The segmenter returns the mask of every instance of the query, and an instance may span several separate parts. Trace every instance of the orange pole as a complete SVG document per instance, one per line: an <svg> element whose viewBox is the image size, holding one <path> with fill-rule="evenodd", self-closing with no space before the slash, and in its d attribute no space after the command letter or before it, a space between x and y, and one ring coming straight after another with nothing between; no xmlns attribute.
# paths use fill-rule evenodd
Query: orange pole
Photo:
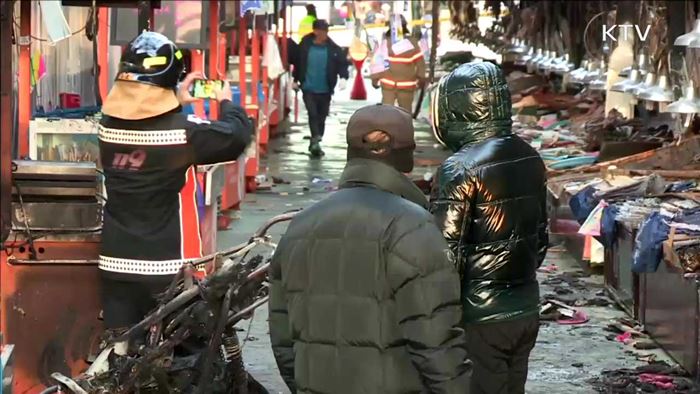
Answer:
<svg viewBox="0 0 700 394"><path fill-rule="evenodd" d="M19 141L18 152L20 159L29 156L29 124L31 116L31 56L30 52L31 48L31 10L32 2L28 1L22 1L20 7L20 46L19 63L18 106L18 131Z"/></svg>
<svg viewBox="0 0 700 394"><path fill-rule="evenodd" d="M240 101L240 105L242 108L246 108L247 102L247 83L246 60L247 34L247 24L245 18L241 18L238 35L239 49L239 83Z"/></svg>
<svg viewBox="0 0 700 394"><path fill-rule="evenodd" d="M99 87L101 98L104 101L108 93L109 85L109 65L108 61L109 55L109 28L108 24L109 18L109 8L99 8L98 13L98 32L97 36L98 42L98 56L97 61L99 73Z"/></svg>
<svg viewBox="0 0 700 394"><path fill-rule="evenodd" d="M218 73L219 58L223 56L219 51L218 33L219 17L219 0L214 0L209 2L209 16L210 20L209 39L209 78L214 79L221 79L222 76ZM213 120L218 119L218 106L214 100L211 100L209 104L209 119Z"/></svg>

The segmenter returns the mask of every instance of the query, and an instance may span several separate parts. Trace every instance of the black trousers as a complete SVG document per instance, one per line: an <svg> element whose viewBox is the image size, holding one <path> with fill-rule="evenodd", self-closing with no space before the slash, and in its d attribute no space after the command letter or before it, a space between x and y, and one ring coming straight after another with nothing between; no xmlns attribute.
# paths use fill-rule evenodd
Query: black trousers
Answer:
<svg viewBox="0 0 700 394"><path fill-rule="evenodd" d="M523 394L528 372L528 363L529 355L535 344L539 330L539 315L534 315L511 321L477 324L467 324L465 328L469 356L473 363L473 369L470 394Z"/></svg>
<svg viewBox="0 0 700 394"><path fill-rule="evenodd" d="M159 280L151 280L146 282L136 281L122 281L103 277L101 278L102 292L102 302L104 325L106 329L111 330L128 328L139 322L158 305L158 296L165 292L171 282L171 278Z"/></svg>
<svg viewBox="0 0 700 394"><path fill-rule="evenodd" d="M320 140L323 136L325 131L325 122L328 115L331 99L331 93L326 93L318 94L320 93L303 92L303 99L307 110L310 130L312 139Z"/></svg>

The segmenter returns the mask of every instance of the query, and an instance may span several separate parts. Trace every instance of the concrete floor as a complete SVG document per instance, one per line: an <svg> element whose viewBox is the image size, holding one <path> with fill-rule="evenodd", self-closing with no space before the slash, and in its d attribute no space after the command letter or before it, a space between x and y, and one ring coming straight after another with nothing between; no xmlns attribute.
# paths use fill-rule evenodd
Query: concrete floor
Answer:
<svg viewBox="0 0 700 394"><path fill-rule="evenodd" d="M303 139L308 133L305 123L303 104L300 97L299 124L293 125L289 134L271 141L268 155L263 164L265 173L270 177L280 178L291 183L275 185L271 189L248 195L230 230L220 232L217 239L220 248L243 242L267 219L289 210L307 207L324 198L335 186L345 164L345 128L348 118L358 107L380 101L378 92L370 88L368 101L358 102L348 101L348 90L336 93L327 124L323 145L326 155L322 160L311 159L307 154L308 140ZM624 313L612 306L602 307L582 307L591 319L588 323L576 326L560 325L554 322L543 322L535 349L531 354L527 393L588 393L595 392L587 380L599 375L602 370L631 367L642 364L628 346L606 339L611 334L603 329L611 320L622 317ZM271 393L288 393L287 389L279 376L270 347L267 322L267 307L261 307L250 321L241 322L242 337L248 336L244 346L244 359L249 370ZM423 125L417 125L417 142L415 178L432 171L449 154L436 146L429 129ZM580 271L575 261L559 248L552 248L545 265L554 264L559 268L553 273L540 273L542 296L561 289L562 285L547 284L548 279L566 273L577 275ZM577 298L601 297L602 276L581 278L584 289L579 286L571 289ZM281 225L270 232L276 240L283 233L285 226ZM667 358L657 351L659 359ZM637 353L650 354L646 351Z"/></svg>

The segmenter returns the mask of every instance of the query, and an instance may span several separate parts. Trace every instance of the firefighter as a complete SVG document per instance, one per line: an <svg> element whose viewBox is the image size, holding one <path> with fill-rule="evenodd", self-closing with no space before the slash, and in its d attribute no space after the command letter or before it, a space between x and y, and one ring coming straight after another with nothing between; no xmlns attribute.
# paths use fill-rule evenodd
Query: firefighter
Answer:
<svg viewBox="0 0 700 394"><path fill-rule="evenodd" d="M254 129L243 108L232 103L230 86L226 82L224 88L215 91L219 107L220 121L209 121L181 113L182 105L194 101L189 92L190 85L202 75L191 74L176 88L185 70L182 52L166 37L158 33L145 31L129 43L122 55L116 80L104 103L98 132L101 161L104 173L107 198L104 213L99 269L101 277L104 325L106 329L117 335L138 322L157 305L156 296L164 291L177 272L187 263L202 256L196 193L196 166L236 160L249 144ZM126 354L127 344L122 343L114 349L119 354Z"/></svg>
<svg viewBox="0 0 700 394"><path fill-rule="evenodd" d="M399 41L392 44L391 26L386 34L384 42L388 56L388 69L372 77L373 86L382 88L382 104L397 105L410 112L413 113L412 105L416 89L423 87L425 82L426 65L423 53L416 39L410 35L405 18L401 15L401 27L398 33ZM401 52L395 54L395 50Z"/></svg>

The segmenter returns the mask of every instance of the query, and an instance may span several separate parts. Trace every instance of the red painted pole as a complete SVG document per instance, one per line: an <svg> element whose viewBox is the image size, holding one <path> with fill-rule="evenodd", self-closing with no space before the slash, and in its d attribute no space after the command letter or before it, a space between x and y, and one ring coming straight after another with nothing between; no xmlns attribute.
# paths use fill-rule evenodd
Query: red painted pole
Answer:
<svg viewBox="0 0 700 394"><path fill-rule="evenodd" d="M356 69L356 75L350 97L353 100L367 100L367 93L366 89L364 85L364 80L362 74L362 66L365 60L357 60L353 59L353 63Z"/></svg>
<svg viewBox="0 0 700 394"><path fill-rule="evenodd" d="M204 70L203 54L201 50L193 49L191 52L191 56L192 72L203 72ZM202 100L198 100L192 104L194 111L195 115L201 118L205 118L205 114L203 102Z"/></svg>
<svg viewBox="0 0 700 394"><path fill-rule="evenodd" d="M262 81L262 87L264 99L264 103L262 103L261 107L263 111L265 124L260 131L259 143L261 146L261 152L265 152L266 147L269 139L270 121L270 113L269 109L270 97L270 89L268 77L268 67L263 64L261 77ZM261 31L263 55L265 52L268 36L267 32Z"/></svg>
<svg viewBox="0 0 700 394"><path fill-rule="evenodd" d="M238 38L239 48L239 81L240 101L240 105L242 108L246 108L247 102L247 83L246 60L247 52L246 54L247 40L247 23L246 19L242 17L239 24Z"/></svg>
<svg viewBox="0 0 700 394"><path fill-rule="evenodd" d="M100 94L103 101L105 100L109 89L109 64L108 60L109 56L109 8L99 8L98 13L98 57L97 61L99 72L99 79L98 77Z"/></svg>
<svg viewBox="0 0 700 394"><path fill-rule="evenodd" d="M219 61L219 57L222 56L219 51L219 45L218 38L219 34L218 30L219 20L219 1L217 0L208 1L209 5L209 27L209 79L220 79L221 77L218 71ZM218 119L218 105L214 100L210 100L209 107L209 119L214 120Z"/></svg>
<svg viewBox="0 0 700 394"><path fill-rule="evenodd" d="M260 40L259 34L254 21L252 29L251 52L251 65L252 69L251 82L251 106L256 112L259 107L258 96L258 84L260 80Z"/></svg>

